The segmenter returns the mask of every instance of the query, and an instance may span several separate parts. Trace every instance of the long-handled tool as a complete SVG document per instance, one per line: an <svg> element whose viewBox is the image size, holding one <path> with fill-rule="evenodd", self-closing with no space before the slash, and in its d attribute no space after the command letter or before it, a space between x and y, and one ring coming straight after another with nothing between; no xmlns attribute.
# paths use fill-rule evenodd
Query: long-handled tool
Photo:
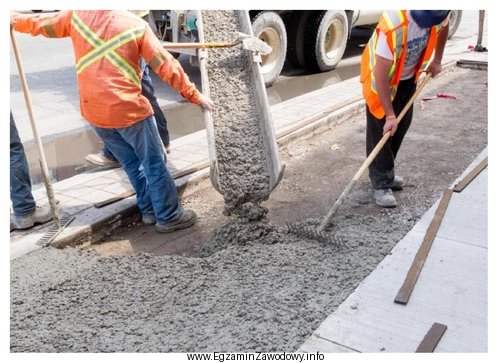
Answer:
<svg viewBox="0 0 498 363"><path fill-rule="evenodd" d="M30 93L28 87L24 70L14 33L11 29L10 35L17 66L27 109L32 130L39 152L39 160L44 179L46 189L52 215L56 225L56 229L51 228L49 232L41 238L40 242L44 245L47 245L75 218L71 216L61 216L58 209L49 177L48 168L43 147L36 123L35 122Z"/></svg>
<svg viewBox="0 0 498 363"><path fill-rule="evenodd" d="M364 172L370 165L391 135L389 131L384 135L358 170L343 192L331 208L320 224L317 228L288 224L288 228L289 232L306 238L314 239L326 243L338 244L338 238L332 235L327 234L324 231L339 208L344 202ZM416 98L432 76L432 72L428 72L425 78L397 117L397 123L399 123L411 106Z"/></svg>
<svg viewBox="0 0 498 363"><path fill-rule="evenodd" d="M226 42L219 42L197 43L175 43L163 42L163 47L167 49L191 48L200 49L216 48L233 47L237 45L242 44L243 48L251 51L258 52L263 55L266 55L272 52L272 48L266 43L260 39L245 33L237 32L236 34L236 38L234 41Z"/></svg>

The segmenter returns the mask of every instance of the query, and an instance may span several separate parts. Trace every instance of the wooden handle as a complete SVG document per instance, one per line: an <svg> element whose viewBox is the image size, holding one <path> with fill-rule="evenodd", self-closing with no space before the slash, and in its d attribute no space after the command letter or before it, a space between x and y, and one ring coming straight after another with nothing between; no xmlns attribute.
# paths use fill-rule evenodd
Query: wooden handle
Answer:
<svg viewBox="0 0 498 363"><path fill-rule="evenodd" d="M53 218L59 227L61 226L60 221L60 216L53 191L49 176L48 168L44 151L41 140L36 123L35 122L31 98L20 54L14 33L11 29L10 35L11 37L11 41L15 57L26 105L33 134L39 153L39 159L42 172L44 177L45 185Z"/></svg>
<svg viewBox="0 0 498 363"><path fill-rule="evenodd" d="M344 202L364 172L366 170L390 137L390 132L387 132L378 143L370 154L360 167L346 188L328 212L318 227L318 232L322 232L327 226L334 215L339 208ZM429 72L405 106L401 112L397 117L397 124L402 119L413 103L415 99L431 77L433 73Z"/></svg>

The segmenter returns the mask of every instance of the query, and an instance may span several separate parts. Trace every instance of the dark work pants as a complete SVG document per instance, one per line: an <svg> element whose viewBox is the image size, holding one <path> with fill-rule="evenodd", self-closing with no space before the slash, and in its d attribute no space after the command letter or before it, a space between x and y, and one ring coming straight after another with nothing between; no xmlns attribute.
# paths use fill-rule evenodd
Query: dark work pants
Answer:
<svg viewBox="0 0 498 363"><path fill-rule="evenodd" d="M400 122L399 122L397 130L394 136L390 137L384 146L369 167L369 175L373 189L392 188L395 173L394 168L394 162L404 137L410 126L413 115L413 104ZM371 114L367 105L366 110L367 119L366 132L366 151L368 156L383 136L383 129L385 122L385 117L381 119L377 119L374 115ZM415 78L411 78L400 82L393 103L394 112L398 116L416 90Z"/></svg>

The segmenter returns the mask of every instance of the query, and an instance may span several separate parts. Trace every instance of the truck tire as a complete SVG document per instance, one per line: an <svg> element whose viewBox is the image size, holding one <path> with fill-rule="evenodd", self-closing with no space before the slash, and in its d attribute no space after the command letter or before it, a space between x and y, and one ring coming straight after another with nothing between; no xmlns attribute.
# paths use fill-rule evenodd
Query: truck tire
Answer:
<svg viewBox="0 0 498 363"><path fill-rule="evenodd" d="M269 54L265 56L261 56L262 60L261 69L266 87L271 86L277 79L280 74L285 62L287 47L287 36L284 24L282 19L277 13L270 11L264 11L255 15L252 20L252 25L254 36L264 41L272 47L273 51Z"/></svg>
<svg viewBox="0 0 498 363"><path fill-rule="evenodd" d="M449 39L454 35L458 28L461 21L462 15L463 10L451 10L449 16L449 28L448 39Z"/></svg>
<svg viewBox="0 0 498 363"><path fill-rule="evenodd" d="M328 71L335 68L342 58L346 47L348 35L348 19L345 10L327 10L325 11L313 11L308 20L305 31L304 40L304 51L306 67L315 71Z"/></svg>
<svg viewBox="0 0 498 363"><path fill-rule="evenodd" d="M285 23L287 31L287 60L296 67L303 68L305 67L304 44L304 34L307 21L312 12L308 10L309 11L296 10L286 19Z"/></svg>

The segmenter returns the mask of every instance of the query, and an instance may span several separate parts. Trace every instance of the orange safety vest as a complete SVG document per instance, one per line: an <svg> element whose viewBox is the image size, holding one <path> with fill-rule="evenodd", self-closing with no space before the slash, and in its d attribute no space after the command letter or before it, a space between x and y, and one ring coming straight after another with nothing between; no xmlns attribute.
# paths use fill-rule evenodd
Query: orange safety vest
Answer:
<svg viewBox="0 0 498 363"><path fill-rule="evenodd" d="M94 125L106 128L118 128L130 126L152 115L153 110L149 102L141 93L141 74L139 60L141 56L160 77L173 88L179 91L183 97L196 104L200 103L201 94L189 79L176 59L165 50L146 22L137 16L127 11L62 11L54 16L34 16L22 15L17 18L14 29L21 32L50 37L71 37L75 53L77 77L80 96L80 110L83 117Z"/></svg>
<svg viewBox="0 0 498 363"><path fill-rule="evenodd" d="M393 55L393 62L389 70L389 75L391 94L391 101L394 99L403 70L406 56L409 19L408 18L405 10L399 10L395 11L387 11L383 13L379 22L362 55L360 80L362 84L363 96L368 106L370 111L376 118L380 119L384 117L385 113L378 96L373 71L375 64L375 52L377 45L379 34L381 31L385 33L387 40L388 46ZM415 83L428 64L436 45L437 35L443 27L439 24L430 28L428 43L424 53L416 67L416 72Z"/></svg>

